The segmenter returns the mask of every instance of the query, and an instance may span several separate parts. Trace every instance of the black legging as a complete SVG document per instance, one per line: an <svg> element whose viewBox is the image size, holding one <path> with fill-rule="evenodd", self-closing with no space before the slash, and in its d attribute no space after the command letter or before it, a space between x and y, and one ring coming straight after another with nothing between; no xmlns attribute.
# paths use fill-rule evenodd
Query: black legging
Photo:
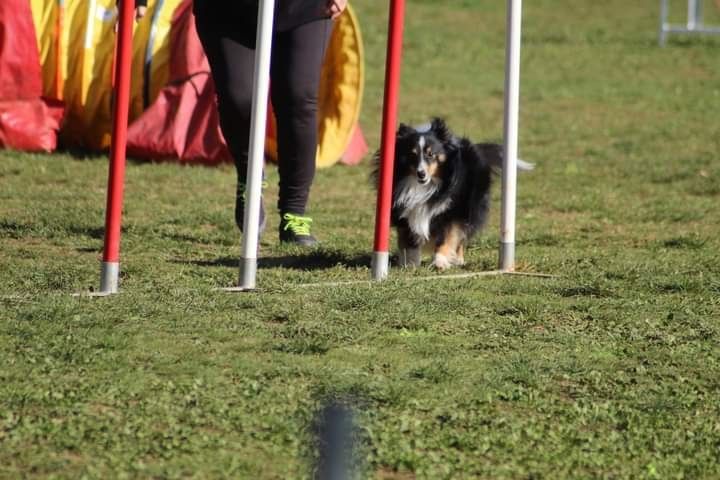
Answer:
<svg viewBox="0 0 720 480"><path fill-rule="evenodd" d="M332 26L331 19L321 19L308 22L286 31L274 31L271 64L271 99L277 122L278 164L280 178L278 208L281 213L304 214L314 176L317 145L317 101L322 62ZM245 12L236 12L223 1L199 2L195 1L196 25L199 37L209 61L217 93L220 125L237 168L238 181L244 182L247 170L255 48L255 18Z"/></svg>

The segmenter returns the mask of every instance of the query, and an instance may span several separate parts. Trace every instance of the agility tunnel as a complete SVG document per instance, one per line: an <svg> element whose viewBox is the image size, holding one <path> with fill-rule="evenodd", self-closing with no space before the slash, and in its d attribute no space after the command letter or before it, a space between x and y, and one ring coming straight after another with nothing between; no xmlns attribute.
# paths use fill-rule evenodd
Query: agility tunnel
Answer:
<svg viewBox="0 0 720 480"><path fill-rule="evenodd" d="M42 130L47 138L56 133L62 147L100 151L109 148L112 120L113 80L117 11L114 0L2 0L0 9L0 74L12 69L16 75L3 75L0 87L0 146L24 150L55 150L54 138L33 145L10 141L18 132L33 136ZM149 0L147 15L134 25L131 94L127 150L129 156L144 159L213 165L232 161L219 128L213 84L206 59L195 30L191 0ZM349 7L335 23L323 68L319 97L319 141L316 164L322 168L341 162L354 165L364 156L368 149L358 123L364 85L364 55L359 22ZM276 156L274 116L268 115L266 154L273 161ZM12 134L2 135L9 125L13 128ZM33 114L17 113L33 109Z"/></svg>
<svg viewBox="0 0 720 480"><path fill-rule="evenodd" d="M19 150L42 151L53 151L57 145L57 134L63 114L62 103L43 97L42 75L38 52L35 41L35 31L29 3L25 0L1 0L0 5L0 146Z"/></svg>

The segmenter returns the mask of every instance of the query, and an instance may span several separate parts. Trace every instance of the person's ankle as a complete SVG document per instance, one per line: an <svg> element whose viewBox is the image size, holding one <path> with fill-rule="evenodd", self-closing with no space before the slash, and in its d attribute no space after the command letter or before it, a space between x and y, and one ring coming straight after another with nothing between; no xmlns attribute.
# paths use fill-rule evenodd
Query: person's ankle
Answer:
<svg viewBox="0 0 720 480"><path fill-rule="evenodd" d="M244 217L246 200L247 186L242 180L239 179L236 190L235 221L237 226L240 231L243 232ZM262 195L260 198L259 225L258 233L262 233L266 225L266 216ZM266 187L265 183L263 180L262 189Z"/></svg>

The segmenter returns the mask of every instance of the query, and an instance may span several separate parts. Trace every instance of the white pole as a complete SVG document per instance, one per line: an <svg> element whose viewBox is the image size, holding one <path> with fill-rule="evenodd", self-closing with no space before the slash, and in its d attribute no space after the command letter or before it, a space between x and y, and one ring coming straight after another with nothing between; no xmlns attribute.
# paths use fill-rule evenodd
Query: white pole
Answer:
<svg viewBox="0 0 720 480"><path fill-rule="evenodd" d="M669 27L668 22L668 12L669 8L668 4L668 0L661 0L660 9L660 17L659 40L659 44L662 48L665 44L667 36L667 31Z"/></svg>
<svg viewBox="0 0 720 480"><path fill-rule="evenodd" d="M699 26L701 21L700 22L701 11L700 7L701 3L701 0L688 0L687 27L688 30L693 30Z"/></svg>
<svg viewBox="0 0 720 480"><path fill-rule="evenodd" d="M504 155L502 175L502 199L501 238L499 268L503 271L513 271L515 267L515 232L518 141L520 70L521 25L522 7L522 0L507 0L506 52L504 135Z"/></svg>
<svg viewBox="0 0 720 480"><path fill-rule="evenodd" d="M257 259L262 178L266 129L267 111L274 8L274 0L262 0L259 4L254 73L252 109L249 149L249 160L247 174L246 204L243 228L242 256L240 266L239 285L241 289L254 289L256 285Z"/></svg>

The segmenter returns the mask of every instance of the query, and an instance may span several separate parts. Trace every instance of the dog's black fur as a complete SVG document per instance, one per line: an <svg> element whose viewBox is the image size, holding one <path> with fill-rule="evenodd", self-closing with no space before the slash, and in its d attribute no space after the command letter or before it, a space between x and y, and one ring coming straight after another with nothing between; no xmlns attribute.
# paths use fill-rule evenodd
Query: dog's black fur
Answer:
<svg viewBox="0 0 720 480"><path fill-rule="evenodd" d="M464 247L467 241L484 226L489 211L493 171L502 167L502 146L494 143L475 144L467 138L454 136L443 119L434 118L428 131L423 131L401 124L396 134L391 220L398 233L399 263L403 266L419 266L421 248L426 245L434 247L433 263L439 270L464 263ZM380 166L379 151L374 158L374 168L372 176L377 186Z"/></svg>

